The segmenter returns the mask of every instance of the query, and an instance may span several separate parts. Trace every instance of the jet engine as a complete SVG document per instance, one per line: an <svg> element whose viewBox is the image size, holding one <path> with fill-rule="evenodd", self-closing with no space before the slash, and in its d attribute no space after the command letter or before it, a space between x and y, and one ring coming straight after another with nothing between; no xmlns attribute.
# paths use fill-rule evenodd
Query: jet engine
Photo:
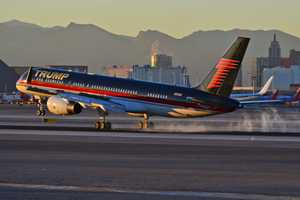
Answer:
<svg viewBox="0 0 300 200"><path fill-rule="evenodd" d="M82 111L82 107L79 103L75 102L69 101L66 99L62 98L58 96L52 96L48 99L47 103L47 107L50 112L54 114L61 115L67 115L78 114Z"/></svg>

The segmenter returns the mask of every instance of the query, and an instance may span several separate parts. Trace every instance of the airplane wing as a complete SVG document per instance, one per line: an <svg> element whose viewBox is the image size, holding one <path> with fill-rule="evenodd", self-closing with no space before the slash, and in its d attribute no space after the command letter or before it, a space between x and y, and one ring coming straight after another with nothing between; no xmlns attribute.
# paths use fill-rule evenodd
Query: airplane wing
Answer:
<svg viewBox="0 0 300 200"><path fill-rule="evenodd" d="M77 102L82 106L85 108L87 107L98 108L100 107L103 111L118 112L125 112L125 108L123 105L113 102L112 102L110 97L102 97L89 95L83 94L77 94L67 93L63 92L65 93L60 93L56 96L66 99L70 101Z"/></svg>

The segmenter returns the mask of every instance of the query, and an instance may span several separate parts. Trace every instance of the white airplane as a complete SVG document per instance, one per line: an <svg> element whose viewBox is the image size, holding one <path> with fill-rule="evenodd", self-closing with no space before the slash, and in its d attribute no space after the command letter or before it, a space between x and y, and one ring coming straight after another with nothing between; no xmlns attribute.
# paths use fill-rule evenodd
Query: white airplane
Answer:
<svg viewBox="0 0 300 200"><path fill-rule="evenodd" d="M248 93L236 94L232 94L231 97L232 98L236 99L240 101L251 100L256 99L262 96L266 95L271 85L274 78L272 75L261 89L259 92L255 93Z"/></svg>

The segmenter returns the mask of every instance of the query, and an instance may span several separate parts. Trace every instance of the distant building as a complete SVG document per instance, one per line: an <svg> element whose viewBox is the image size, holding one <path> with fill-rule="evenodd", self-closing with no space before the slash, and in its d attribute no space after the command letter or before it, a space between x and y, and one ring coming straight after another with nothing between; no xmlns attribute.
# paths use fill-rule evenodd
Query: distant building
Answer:
<svg viewBox="0 0 300 200"><path fill-rule="evenodd" d="M135 80L139 80L153 82L166 84L180 86L186 87L190 87L190 83L189 76L187 72L187 68L185 66L181 66L173 67L172 66L168 67L152 67L149 65L140 66L138 65L134 65L131 73L130 74L130 78Z"/></svg>
<svg viewBox="0 0 300 200"><path fill-rule="evenodd" d="M274 78L272 82L272 88L274 89L285 90L289 90L291 87L291 85L295 85L300 84L300 66L298 66L294 65L289 68L277 67L270 68L266 68L264 69L262 77L263 77L263 82L266 82L272 75Z"/></svg>
<svg viewBox="0 0 300 200"><path fill-rule="evenodd" d="M290 51L290 64L293 65L300 65L300 51L297 51L293 49L291 50Z"/></svg>
<svg viewBox="0 0 300 200"><path fill-rule="evenodd" d="M281 50L279 42L277 38L275 33L273 39L269 48L269 53L268 57L258 57L256 61L256 87L261 87L264 83L264 73L272 72L279 76L280 76L280 73L284 74L286 70L280 68L284 68L288 69L292 67L293 66L300 65L300 51L292 50L290 50L290 54L289 57L281 57ZM286 82L290 82L287 76L286 78ZM280 78L284 79L284 76ZM272 68L277 68L273 70L272 69ZM278 80L279 82L279 77Z"/></svg>
<svg viewBox="0 0 300 200"><path fill-rule="evenodd" d="M172 57L164 54L155 54L151 56L151 67L171 67L172 65Z"/></svg>
<svg viewBox="0 0 300 200"><path fill-rule="evenodd" d="M153 82L166 84L186 87L190 87L190 82L189 77L186 66L173 66L172 63L172 57L164 54L153 54L151 57L151 65L143 65L145 66L133 65L132 70L129 74L129 78L136 80L139 80Z"/></svg>
<svg viewBox="0 0 300 200"><path fill-rule="evenodd" d="M110 65L105 67L104 68L104 74L112 77L129 78L130 74L130 73L132 70L132 65Z"/></svg>
<svg viewBox="0 0 300 200"><path fill-rule="evenodd" d="M281 65L281 50L279 42L277 41L276 34L274 34L273 41L272 41L270 46L269 49L269 67L276 67Z"/></svg>

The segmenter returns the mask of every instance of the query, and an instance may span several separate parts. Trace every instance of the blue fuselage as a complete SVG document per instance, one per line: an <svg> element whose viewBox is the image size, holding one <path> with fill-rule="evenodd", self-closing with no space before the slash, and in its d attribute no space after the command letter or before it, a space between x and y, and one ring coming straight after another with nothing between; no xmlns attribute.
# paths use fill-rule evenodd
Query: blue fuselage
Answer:
<svg viewBox="0 0 300 200"><path fill-rule="evenodd" d="M34 95L45 96L50 96L62 93L66 95L71 94L79 95L83 98L93 98L103 102L120 104L124 106L126 112L131 113L147 113L151 115L155 115L175 117L198 117L234 111L239 106L239 102L232 99L211 94L192 88L187 88L161 84L132 80L96 75L49 69L39 68L33 68L21 77L17 83L17 87L21 92L30 93Z"/></svg>

